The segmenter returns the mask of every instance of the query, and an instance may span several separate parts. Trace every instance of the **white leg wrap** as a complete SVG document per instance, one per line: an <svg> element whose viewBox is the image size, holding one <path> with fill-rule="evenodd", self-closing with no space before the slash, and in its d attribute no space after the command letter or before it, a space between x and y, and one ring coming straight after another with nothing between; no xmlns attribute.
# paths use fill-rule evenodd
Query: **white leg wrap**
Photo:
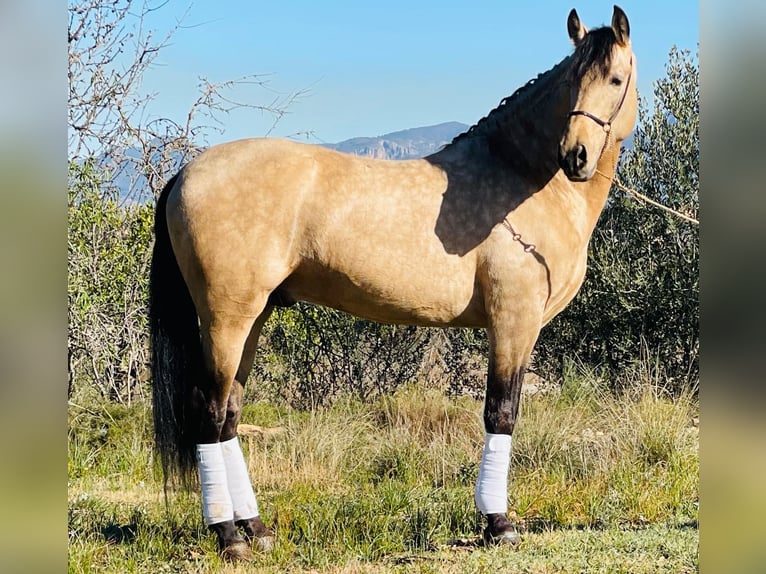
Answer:
<svg viewBox="0 0 766 574"><path fill-rule="evenodd" d="M205 523L209 525L232 520L233 516L232 502L227 483L227 476L221 443L197 444L197 456L202 498L203 514Z"/></svg>
<svg viewBox="0 0 766 574"><path fill-rule="evenodd" d="M484 448L474 495L476 504L481 513L485 515L498 513L505 514L507 510L507 486L510 461L511 445L511 435L486 433Z"/></svg>
<svg viewBox="0 0 766 574"><path fill-rule="evenodd" d="M245 461L237 435L230 440L220 443L226 470L229 491L233 505L233 514L235 520L247 519L257 517L259 513L257 501L249 476Z"/></svg>

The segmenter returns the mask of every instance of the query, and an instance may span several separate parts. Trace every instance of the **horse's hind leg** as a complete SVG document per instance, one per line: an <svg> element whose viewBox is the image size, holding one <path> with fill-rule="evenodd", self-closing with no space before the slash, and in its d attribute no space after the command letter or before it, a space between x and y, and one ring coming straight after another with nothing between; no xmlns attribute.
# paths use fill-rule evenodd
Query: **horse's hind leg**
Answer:
<svg viewBox="0 0 766 574"><path fill-rule="evenodd" d="M240 536L234 522L234 507L229 485L228 476L231 460L227 461L227 451L221 443L223 431L226 425L229 400L233 388L240 385L235 379L239 369L245 344L253 327L254 319L237 315L211 312L208 316L201 317L200 326L206 373L194 389L193 405L197 413L199 424L196 430L197 438L197 455L205 523L217 536L218 544L224 558L231 560L249 560L252 556L249 544Z"/></svg>
<svg viewBox="0 0 766 574"><path fill-rule="evenodd" d="M268 305L256 320L246 341L237 373L229 395L226 417L221 434L221 442L226 466L228 486L232 501L235 524L242 529L247 539L255 543L260 551L268 551L273 548L274 534L261 520L257 501L247 469L246 463L242 453L237 433L237 427L240 419L244 388L252 367L261 331L274 308Z"/></svg>

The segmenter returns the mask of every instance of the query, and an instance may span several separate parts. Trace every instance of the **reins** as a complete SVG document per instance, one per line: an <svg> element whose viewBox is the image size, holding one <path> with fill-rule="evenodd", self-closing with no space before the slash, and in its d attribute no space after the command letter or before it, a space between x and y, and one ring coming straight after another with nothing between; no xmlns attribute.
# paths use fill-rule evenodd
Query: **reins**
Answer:
<svg viewBox="0 0 766 574"><path fill-rule="evenodd" d="M522 236L515 230L510 222L507 217L502 221L502 225L511 233L513 240L519 242L523 247L524 251L528 253L534 251L536 248L535 244L529 243L522 240Z"/></svg>

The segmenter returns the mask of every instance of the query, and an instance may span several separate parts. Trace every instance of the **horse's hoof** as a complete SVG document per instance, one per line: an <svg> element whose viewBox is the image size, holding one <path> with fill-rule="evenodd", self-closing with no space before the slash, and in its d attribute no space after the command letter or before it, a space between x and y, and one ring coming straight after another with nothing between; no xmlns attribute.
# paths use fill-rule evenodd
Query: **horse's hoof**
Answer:
<svg viewBox="0 0 766 574"><path fill-rule="evenodd" d="M230 562L249 562L255 560L249 544L243 540L240 541L237 541L227 546L221 553L223 560Z"/></svg>
<svg viewBox="0 0 766 574"><path fill-rule="evenodd" d="M271 552L274 548L275 542L275 536L271 535L259 537L254 539L254 543L258 551L263 553L267 553Z"/></svg>
<svg viewBox="0 0 766 574"><path fill-rule="evenodd" d="M241 527L245 535L245 539L254 544L256 549L261 552L267 553L273 550L275 542L275 537L273 531L269 528L265 526L259 517L236 521L237 526Z"/></svg>
<svg viewBox="0 0 766 574"><path fill-rule="evenodd" d="M483 538L485 546L491 546L502 545L516 547L521 541L521 537L507 517L503 512L496 514L491 514L487 515L488 524L483 533Z"/></svg>
<svg viewBox="0 0 766 574"><path fill-rule="evenodd" d="M521 537L517 531L513 528L494 534L491 531L489 527L485 527L483 534L483 538L485 546L509 546L514 547L518 546L521 541Z"/></svg>

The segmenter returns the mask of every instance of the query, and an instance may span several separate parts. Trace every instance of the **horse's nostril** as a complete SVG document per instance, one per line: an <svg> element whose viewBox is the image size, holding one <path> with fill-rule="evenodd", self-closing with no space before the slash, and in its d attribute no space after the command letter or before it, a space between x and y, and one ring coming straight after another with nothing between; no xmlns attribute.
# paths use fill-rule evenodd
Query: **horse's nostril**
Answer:
<svg viewBox="0 0 766 574"><path fill-rule="evenodd" d="M588 158L587 155L587 148L582 144L578 143L566 150L562 145L558 149L558 161L559 165L564 172L570 179L579 177L587 165Z"/></svg>
<svg viewBox="0 0 766 574"><path fill-rule="evenodd" d="M577 149L577 165L578 169L582 169L587 163L587 150L584 145L579 145Z"/></svg>

